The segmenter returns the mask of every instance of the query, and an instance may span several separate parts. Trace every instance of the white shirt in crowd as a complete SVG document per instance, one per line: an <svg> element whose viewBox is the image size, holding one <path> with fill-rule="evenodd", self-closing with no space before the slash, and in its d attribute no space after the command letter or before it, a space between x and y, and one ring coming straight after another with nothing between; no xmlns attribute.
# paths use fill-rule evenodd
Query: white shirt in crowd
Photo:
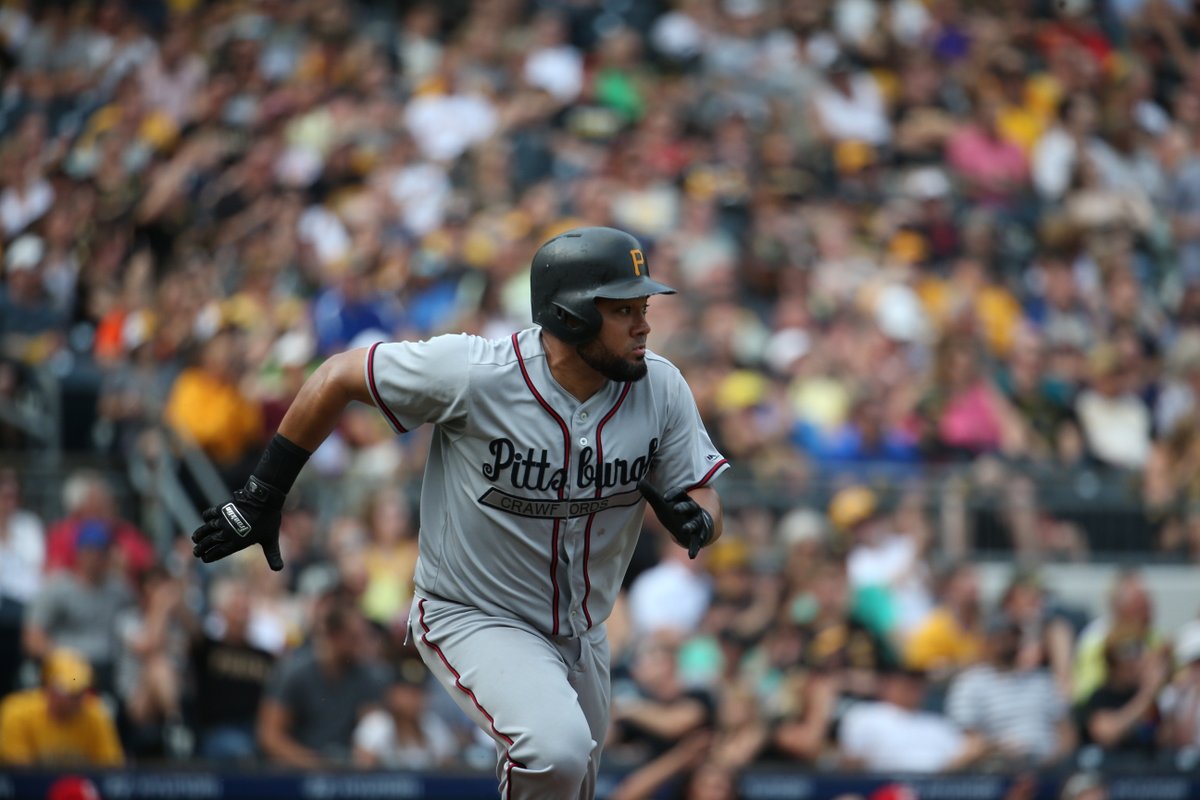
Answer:
<svg viewBox="0 0 1200 800"><path fill-rule="evenodd" d="M446 763L458 753L458 743L449 725L435 713L428 711L421 715L420 725L426 741L422 744L402 743L397 741L394 720L387 711L376 710L365 715L356 728L353 737L354 746L376 757L381 767L396 769L428 769Z"/></svg>
<svg viewBox="0 0 1200 800"><path fill-rule="evenodd" d="M44 527L39 517L29 511L15 510L6 521L0 521L5 530L0 530L0 597L8 598L26 604L37 592L40 587L45 556L45 544Z"/></svg>
<svg viewBox="0 0 1200 800"><path fill-rule="evenodd" d="M855 705L847 711L839 727L839 743L844 754L861 762L866 770L881 772L914 772L931 773L945 771L963 751L968 742L963 731L944 717L925 711L912 711L889 703L870 702Z"/></svg>
<svg viewBox="0 0 1200 800"><path fill-rule="evenodd" d="M905 635L922 622L934 608L933 598L927 584L928 571L913 537L901 534L884 535L876 542L855 547L847 559L847 574L852 587L882 586L888 589L894 605L895 622L898 632Z"/></svg>
<svg viewBox="0 0 1200 800"><path fill-rule="evenodd" d="M644 636L662 630L671 630L687 634L696 630L709 604L711 592L710 584L705 577L674 558L667 558L657 565L640 574L631 585L629 593L629 609L633 628Z"/></svg>
<svg viewBox="0 0 1200 800"><path fill-rule="evenodd" d="M824 130L835 140L859 140L875 145L885 144L891 140L891 127L888 119L883 96L875 79L869 73L857 73L850 78L850 95L844 95L832 86L825 86L818 90L814 97L814 107Z"/></svg>

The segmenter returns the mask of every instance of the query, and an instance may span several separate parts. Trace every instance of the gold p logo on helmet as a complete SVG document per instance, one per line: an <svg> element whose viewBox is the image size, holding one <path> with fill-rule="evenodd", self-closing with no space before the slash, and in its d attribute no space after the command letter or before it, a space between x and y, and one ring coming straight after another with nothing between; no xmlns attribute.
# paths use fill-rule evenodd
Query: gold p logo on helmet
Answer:
<svg viewBox="0 0 1200 800"><path fill-rule="evenodd" d="M639 277L643 275L642 270L645 264L645 258L641 249L631 249L630 254L632 259L635 275Z"/></svg>

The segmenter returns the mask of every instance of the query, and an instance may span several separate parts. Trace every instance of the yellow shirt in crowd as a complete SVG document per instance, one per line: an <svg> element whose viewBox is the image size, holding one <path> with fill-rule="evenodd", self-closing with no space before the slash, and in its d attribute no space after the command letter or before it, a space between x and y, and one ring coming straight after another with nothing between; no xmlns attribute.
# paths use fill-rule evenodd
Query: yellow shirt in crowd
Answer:
<svg viewBox="0 0 1200 800"><path fill-rule="evenodd" d="M102 701L94 695L84 696L79 712L67 720L55 720L50 716L46 692L41 688L12 693L0 705L0 764L32 766L38 765L85 764L96 766L111 766L123 764L124 757L114 724Z"/></svg>
<svg viewBox="0 0 1200 800"><path fill-rule="evenodd" d="M193 441L218 463L233 463L243 456L248 449L259 442L262 432L262 417L260 407L242 394L236 386L226 382L200 369L190 368L181 373L172 388L165 412L165 418L172 427Z"/></svg>

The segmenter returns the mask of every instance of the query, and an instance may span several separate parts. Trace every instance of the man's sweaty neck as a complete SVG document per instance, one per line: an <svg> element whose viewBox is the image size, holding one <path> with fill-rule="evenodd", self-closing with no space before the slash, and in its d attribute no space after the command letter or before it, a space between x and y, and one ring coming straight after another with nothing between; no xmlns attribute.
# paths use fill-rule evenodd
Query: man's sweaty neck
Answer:
<svg viewBox="0 0 1200 800"><path fill-rule="evenodd" d="M539 338L546 353L549 367L554 378L559 385L578 400L584 402L604 387L609 380L582 360L574 347L542 331Z"/></svg>

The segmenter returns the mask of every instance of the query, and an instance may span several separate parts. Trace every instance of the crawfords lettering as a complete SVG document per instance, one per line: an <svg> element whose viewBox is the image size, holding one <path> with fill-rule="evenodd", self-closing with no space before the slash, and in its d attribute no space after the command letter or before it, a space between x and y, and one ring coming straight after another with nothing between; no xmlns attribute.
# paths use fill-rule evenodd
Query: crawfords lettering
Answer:
<svg viewBox="0 0 1200 800"><path fill-rule="evenodd" d="M557 493L564 486L565 476L564 468L553 463L548 449L521 448L505 437L492 439L488 446L491 461L482 465L482 475L494 484L506 482L514 488ZM581 449L574 471L575 486L580 489L601 491L612 487L634 484L644 476L659 445L659 439L652 438L646 452L631 461L617 457L597 465L595 449L587 445Z"/></svg>

